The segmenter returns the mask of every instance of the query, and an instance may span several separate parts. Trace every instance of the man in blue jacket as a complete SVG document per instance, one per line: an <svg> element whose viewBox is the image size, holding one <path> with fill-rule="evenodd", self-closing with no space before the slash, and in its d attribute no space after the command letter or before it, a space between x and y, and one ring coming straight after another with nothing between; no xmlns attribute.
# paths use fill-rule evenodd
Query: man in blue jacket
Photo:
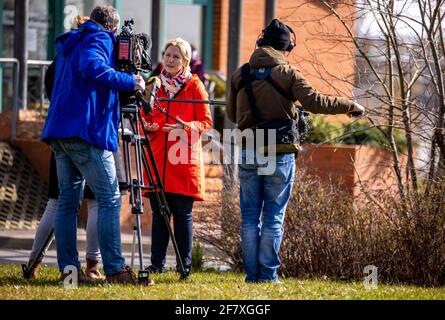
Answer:
<svg viewBox="0 0 445 320"><path fill-rule="evenodd" d="M83 195L83 189L86 180L94 193L98 202L98 234L102 260L107 281L122 283L136 283L136 276L126 264L121 251L120 221L121 195L119 191L113 154L118 149L118 127L120 116L118 91L144 90L145 84L143 78L114 70L114 45L116 41L115 35L119 26L119 15L112 6L98 6L91 12L90 20L81 25L80 29L70 31L58 37L56 41L57 53L57 62L55 80L48 116L42 134L42 140L50 144L55 153L60 190L58 207L55 222L55 230L58 264L64 280L67 275L68 265L78 268L78 282L84 282L84 276L78 258L76 243L77 217Z"/></svg>

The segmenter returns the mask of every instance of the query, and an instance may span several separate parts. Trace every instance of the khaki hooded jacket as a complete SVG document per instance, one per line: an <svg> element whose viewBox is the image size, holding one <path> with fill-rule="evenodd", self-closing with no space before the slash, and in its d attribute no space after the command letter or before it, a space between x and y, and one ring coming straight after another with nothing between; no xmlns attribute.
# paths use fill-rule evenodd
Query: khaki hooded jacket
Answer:
<svg viewBox="0 0 445 320"><path fill-rule="evenodd" d="M252 82L252 90L255 97L260 119L269 120L292 118L296 118L296 108L301 106L305 110L313 113L334 114L346 113L354 108L354 102L346 98L334 97L327 96L320 93L312 87L298 71L295 67L291 66L283 53L269 46L262 46L254 51L249 61L251 68L271 68L270 75L273 82L283 90L294 96L297 100L295 103L287 99L276 90L271 84L266 81L259 81L257 80ZM237 123L240 130L256 127L251 112L245 87L242 84L241 68L238 68L233 74L231 81L231 85L227 108L227 113L228 117L232 122Z"/></svg>

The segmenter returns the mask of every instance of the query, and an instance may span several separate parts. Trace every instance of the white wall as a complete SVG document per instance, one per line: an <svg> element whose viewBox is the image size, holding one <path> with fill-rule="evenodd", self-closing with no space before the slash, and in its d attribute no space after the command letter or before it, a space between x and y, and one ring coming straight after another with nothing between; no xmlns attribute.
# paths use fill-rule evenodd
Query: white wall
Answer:
<svg viewBox="0 0 445 320"><path fill-rule="evenodd" d="M201 37L202 29L202 6L198 5L182 5L172 4L166 6L166 41L169 39L180 37L194 44L201 53L202 51Z"/></svg>
<svg viewBox="0 0 445 320"><path fill-rule="evenodd" d="M121 11L120 9L121 24L123 24L124 20L128 20L132 18L135 21L133 26L136 33L146 33L151 36L151 0L126 0L121 2Z"/></svg>

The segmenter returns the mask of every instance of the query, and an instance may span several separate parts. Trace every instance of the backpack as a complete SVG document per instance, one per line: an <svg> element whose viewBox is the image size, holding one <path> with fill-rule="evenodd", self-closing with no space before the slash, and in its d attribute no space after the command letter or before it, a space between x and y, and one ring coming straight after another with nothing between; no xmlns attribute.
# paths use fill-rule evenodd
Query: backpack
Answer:
<svg viewBox="0 0 445 320"><path fill-rule="evenodd" d="M246 92L248 96L250 106L252 110L252 114L257 125L260 121L257 110L255 98L254 98L251 86L251 82L259 80L265 80L279 93L288 100L293 102L298 101L291 92L289 93L284 90L273 81L270 75L271 68L254 68L252 73L250 73L250 64L246 63L241 67L241 72L243 80L238 90L246 86ZM289 135L284 137L281 142L286 141L292 141L301 144L306 138L311 128L308 117L309 113L305 111L301 108L297 107L297 112L298 118L295 122L295 118L279 120L277 127L282 127L283 124L287 125L287 130L292 131L294 137L289 139ZM265 125L264 129L272 128L276 124L271 123ZM292 119L294 123L288 121ZM279 131L277 135L280 135Z"/></svg>

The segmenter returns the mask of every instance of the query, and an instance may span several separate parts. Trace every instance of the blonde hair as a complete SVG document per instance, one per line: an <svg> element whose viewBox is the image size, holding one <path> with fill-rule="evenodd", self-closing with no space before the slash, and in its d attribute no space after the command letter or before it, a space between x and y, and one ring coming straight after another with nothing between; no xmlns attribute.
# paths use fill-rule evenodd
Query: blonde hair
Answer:
<svg viewBox="0 0 445 320"><path fill-rule="evenodd" d="M79 26L89 20L89 17L87 16L83 16L77 15L75 19L75 24L76 22L77 27L81 27Z"/></svg>
<svg viewBox="0 0 445 320"><path fill-rule="evenodd" d="M180 50L184 63L183 67L188 69L191 60L192 52L191 46L190 43L185 40L181 38L176 38L168 41L165 46L164 51L164 52L171 46L177 46Z"/></svg>

